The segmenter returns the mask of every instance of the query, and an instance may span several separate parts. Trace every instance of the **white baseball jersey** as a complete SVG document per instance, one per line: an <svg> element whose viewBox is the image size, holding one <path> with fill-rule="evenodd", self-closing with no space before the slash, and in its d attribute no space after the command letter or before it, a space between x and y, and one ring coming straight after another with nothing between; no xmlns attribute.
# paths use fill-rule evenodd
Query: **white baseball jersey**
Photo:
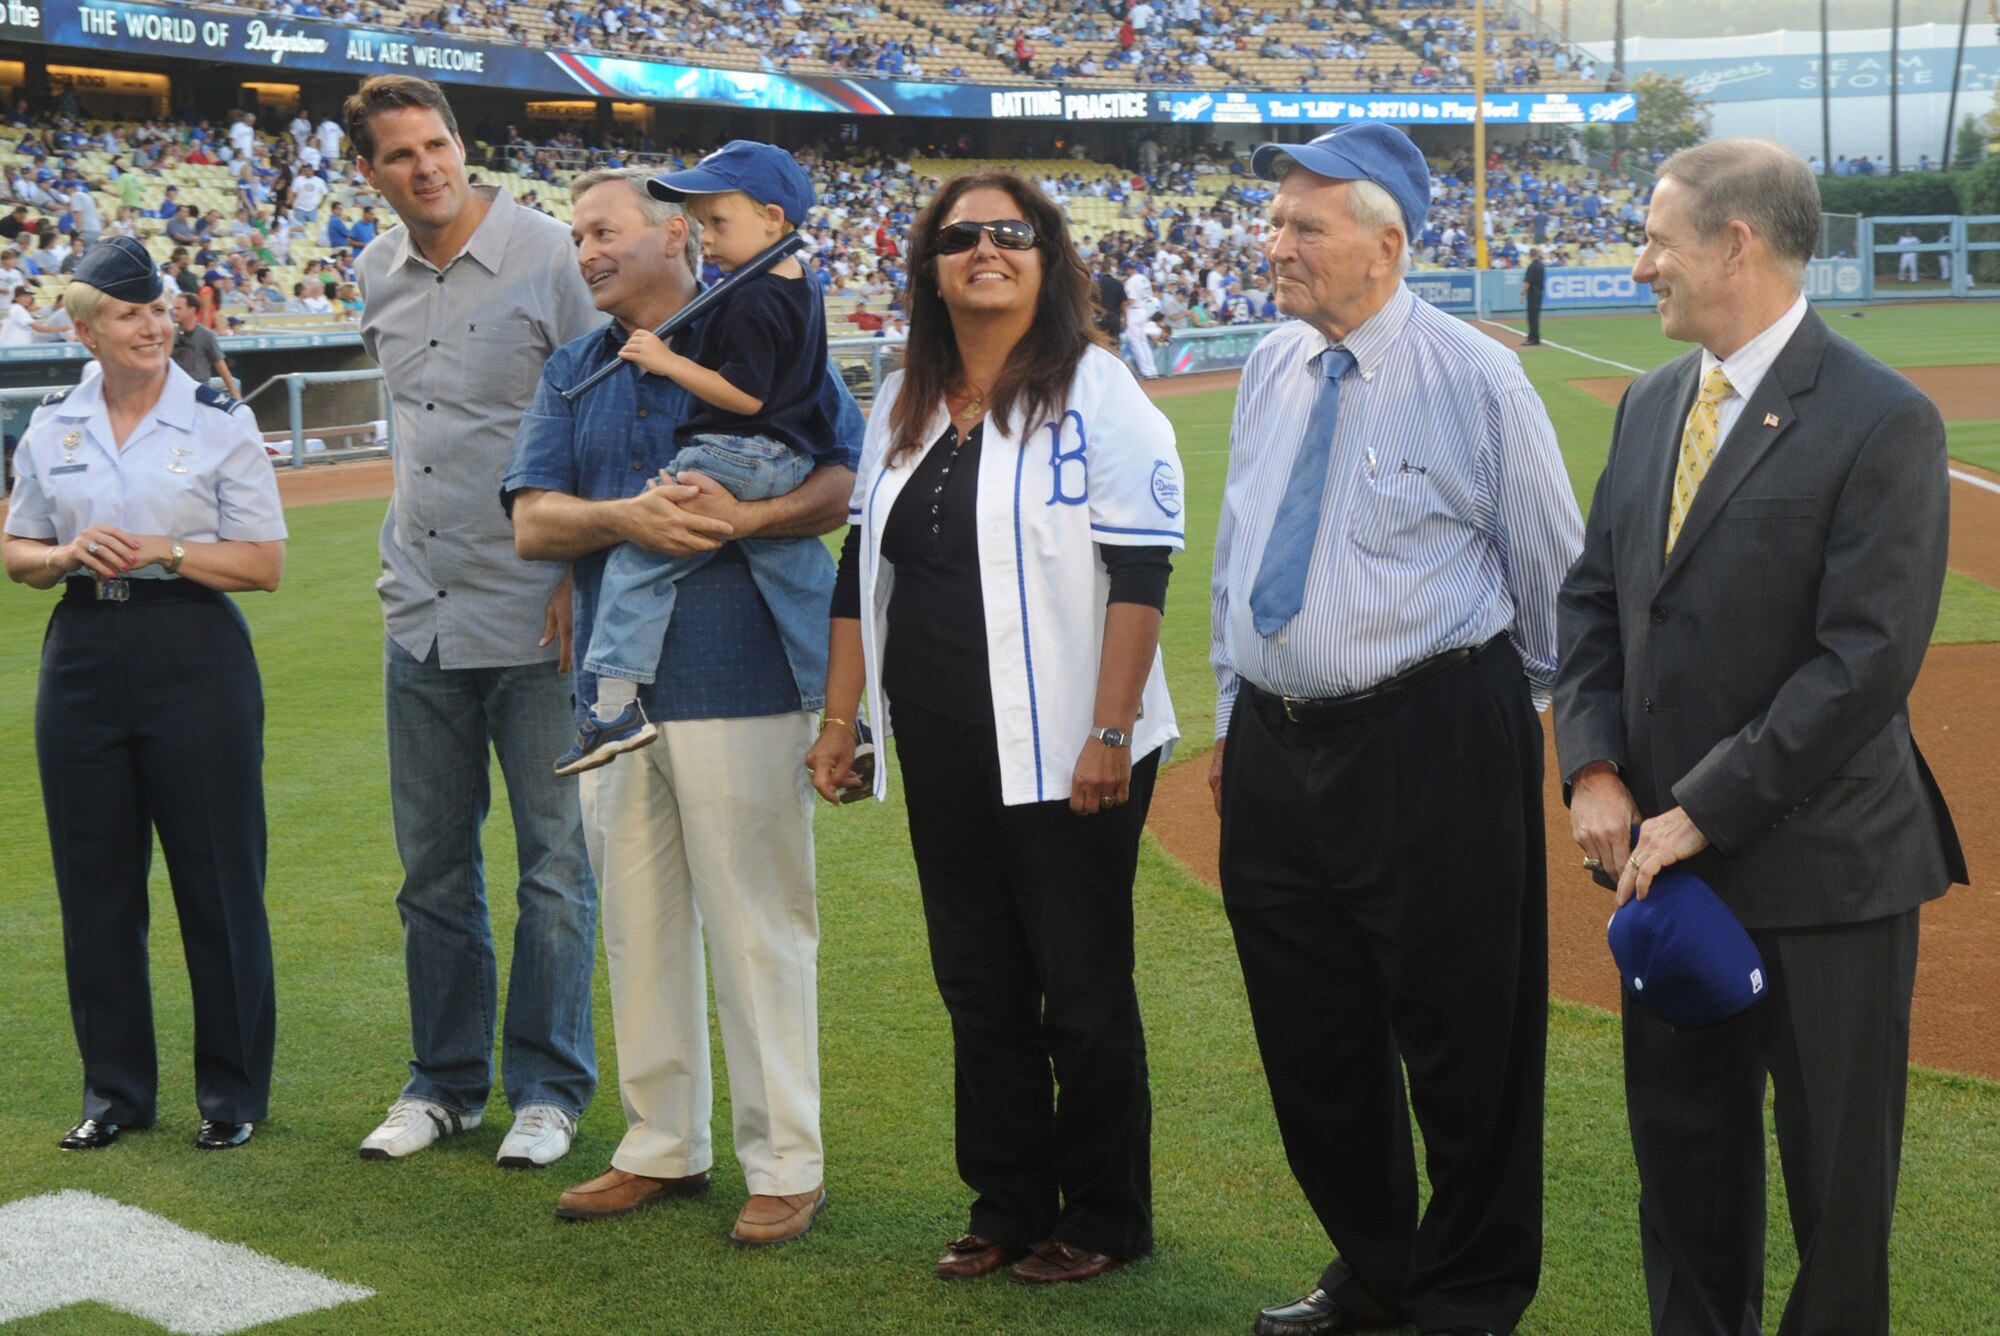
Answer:
<svg viewBox="0 0 2000 1336"><path fill-rule="evenodd" d="M1005 805L1068 799L1076 763L1093 725L1109 580L1095 545L1185 547L1183 482L1172 428L1115 354L1092 346L1076 370L1063 415L1015 434L989 418L980 452L976 524L996 730ZM869 714L880 737L892 733L891 704L883 693L881 670L894 568L880 556L882 533L897 497L949 421L941 403L923 434L924 448L889 466L890 415L903 383L899 372L886 379L871 414L848 517L861 530L859 578ZM1131 749L1136 760L1159 748L1165 762L1179 733L1157 649L1143 693ZM887 764L877 764L875 794L887 794Z"/></svg>

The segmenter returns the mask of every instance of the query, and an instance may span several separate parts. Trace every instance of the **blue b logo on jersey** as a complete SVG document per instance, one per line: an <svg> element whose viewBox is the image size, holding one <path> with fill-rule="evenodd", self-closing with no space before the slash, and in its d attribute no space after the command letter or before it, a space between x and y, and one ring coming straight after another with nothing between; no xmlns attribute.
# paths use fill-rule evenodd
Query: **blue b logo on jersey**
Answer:
<svg viewBox="0 0 2000 1336"><path fill-rule="evenodd" d="M1070 409L1061 421L1044 424L1050 436L1050 453L1049 464L1052 476L1052 493L1046 504L1082 505L1088 501L1087 442L1080 413ZM1064 431L1073 421L1075 425L1075 446L1067 452L1062 449ZM1068 477L1065 469L1074 464L1080 472L1075 478ZM1073 493L1066 490L1065 484L1075 481L1080 489Z"/></svg>

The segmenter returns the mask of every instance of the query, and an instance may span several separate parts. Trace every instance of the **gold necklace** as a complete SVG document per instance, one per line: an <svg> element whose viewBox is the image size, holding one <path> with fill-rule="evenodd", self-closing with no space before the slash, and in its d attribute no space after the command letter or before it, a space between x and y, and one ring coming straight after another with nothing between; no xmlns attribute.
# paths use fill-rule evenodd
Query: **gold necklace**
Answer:
<svg viewBox="0 0 2000 1336"><path fill-rule="evenodd" d="M985 410L985 392L975 389L959 413L959 417L964 421L969 423L977 419Z"/></svg>

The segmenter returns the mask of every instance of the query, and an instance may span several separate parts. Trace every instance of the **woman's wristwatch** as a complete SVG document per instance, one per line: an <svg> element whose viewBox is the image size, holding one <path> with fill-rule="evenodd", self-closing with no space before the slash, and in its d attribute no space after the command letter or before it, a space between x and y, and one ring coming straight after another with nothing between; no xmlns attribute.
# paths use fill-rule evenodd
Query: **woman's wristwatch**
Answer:
<svg viewBox="0 0 2000 1336"><path fill-rule="evenodd" d="M1092 727L1089 736L1102 742L1107 746L1115 748L1129 746L1132 742L1129 734L1114 726Z"/></svg>
<svg viewBox="0 0 2000 1336"><path fill-rule="evenodd" d="M173 538L170 542L170 560L162 564L163 568L170 574L178 574L185 556L185 550L180 540Z"/></svg>

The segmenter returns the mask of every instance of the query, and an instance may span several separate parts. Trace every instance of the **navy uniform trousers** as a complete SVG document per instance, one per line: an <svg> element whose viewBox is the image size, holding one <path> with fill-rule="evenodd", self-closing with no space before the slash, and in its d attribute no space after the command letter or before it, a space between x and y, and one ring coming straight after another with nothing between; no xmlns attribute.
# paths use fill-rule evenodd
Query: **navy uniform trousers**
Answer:
<svg viewBox="0 0 2000 1336"><path fill-rule="evenodd" d="M157 1063L148 972L149 876L154 831L165 854L192 986L197 1104L202 1116L222 1122L255 1122L266 1116L276 1027L272 956L264 901L266 832L262 778L263 699L246 623L230 599L189 581L132 581L130 602L97 602L88 580L71 580L45 634L36 720L37 753L60 901L72 1018L84 1068L83 1116L138 1127L154 1121Z"/></svg>

